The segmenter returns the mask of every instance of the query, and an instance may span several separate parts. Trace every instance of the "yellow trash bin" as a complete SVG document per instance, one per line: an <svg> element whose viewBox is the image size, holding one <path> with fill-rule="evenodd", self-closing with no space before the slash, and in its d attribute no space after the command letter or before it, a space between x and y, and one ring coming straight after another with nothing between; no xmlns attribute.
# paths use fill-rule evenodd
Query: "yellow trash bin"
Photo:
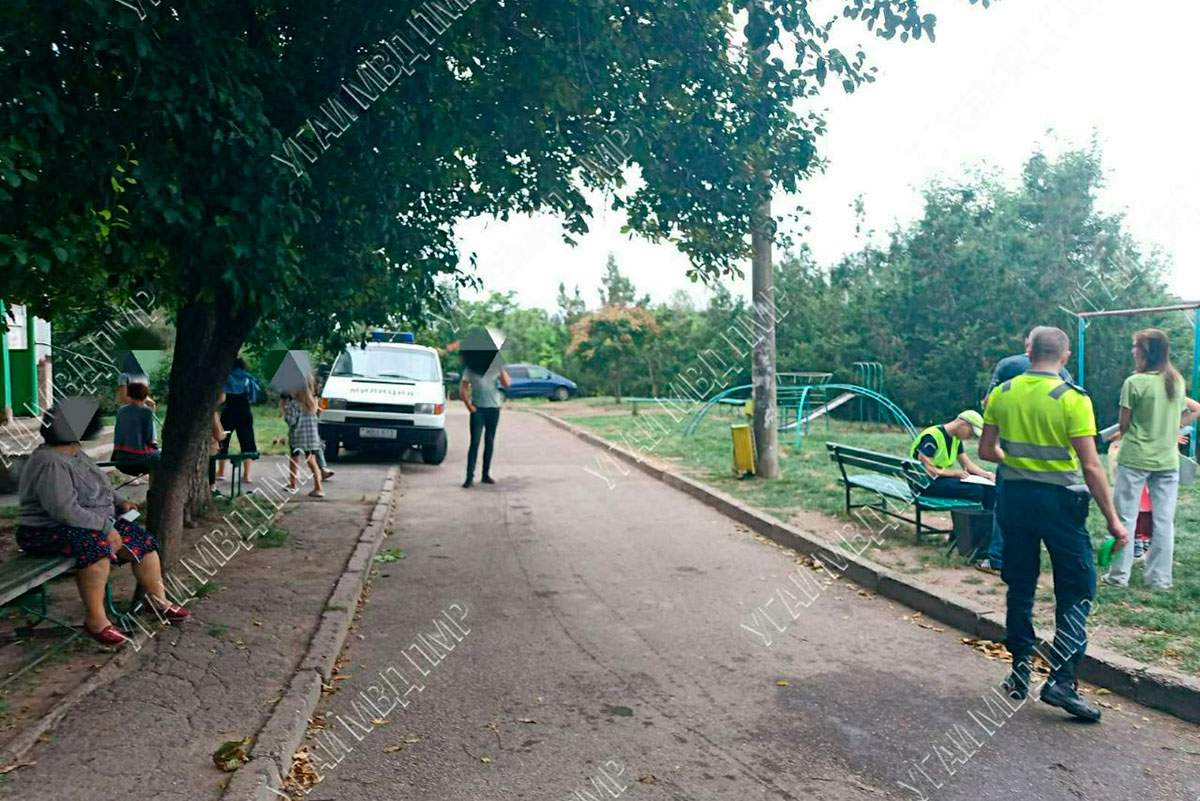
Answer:
<svg viewBox="0 0 1200 801"><path fill-rule="evenodd" d="M731 424L733 467L734 473L740 476L755 475L755 450L752 426L747 423Z"/></svg>

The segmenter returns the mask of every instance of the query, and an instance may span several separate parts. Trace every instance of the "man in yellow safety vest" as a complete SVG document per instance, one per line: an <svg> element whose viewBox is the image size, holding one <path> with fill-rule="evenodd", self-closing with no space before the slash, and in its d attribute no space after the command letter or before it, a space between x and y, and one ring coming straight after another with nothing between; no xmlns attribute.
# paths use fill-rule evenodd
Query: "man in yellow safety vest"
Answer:
<svg viewBox="0 0 1200 801"><path fill-rule="evenodd" d="M1070 356L1069 341L1062 329L1042 326L1033 330L1029 349L1032 369L995 387L986 404L979 456L1001 464L996 512L1004 532L1002 577L1007 586L1006 644L1013 657L1012 671L1002 686L1013 698L1022 699L1028 694L1031 656L1038 646L1033 627L1033 607L1040 565L1040 544L1045 542L1053 567L1056 604L1056 627L1052 653L1040 654L1051 664L1051 676L1041 690L1040 700L1085 720L1100 720L1100 710L1082 699L1074 687L1075 672L1087 646L1086 621L1095 593L1096 577L1091 540L1085 527L1091 492L1120 548L1129 538L1114 508L1109 485L1095 445L1096 429L1091 399L1084 390L1058 376Z"/></svg>
<svg viewBox="0 0 1200 801"><path fill-rule="evenodd" d="M978 466L966 453L964 442L981 435L984 420L978 411L965 410L950 422L926 428L916 436L910 450L910 458L920 461L929 479L929 484L919 493L924 496L968 500L980 503L989 509L994 505L994 474ZM970 475L993 483L979 483L966 481Z"/></svg>

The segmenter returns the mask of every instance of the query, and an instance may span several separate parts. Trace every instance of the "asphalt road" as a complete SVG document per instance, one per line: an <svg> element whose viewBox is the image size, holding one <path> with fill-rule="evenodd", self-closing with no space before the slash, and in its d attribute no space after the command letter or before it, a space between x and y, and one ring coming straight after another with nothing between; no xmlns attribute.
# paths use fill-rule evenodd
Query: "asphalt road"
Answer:
<svg viewBox="0 0 1200 801"><path fill-rule="evenodd" d="M330 801L637 798L652 799L988 799L1194 801L1200 796L1200 739L1197 728L1112 695L1101 725L1072 723L1060 711L1031 701L1015 710L987 709L984 699L1006 670L961 642L961 633L921 628L906 609L838 580L793 618L781 610L778 589L791 587L794 559L692 499L634 470L611 486L587 472L598 451L532 415L506 410L500 422L494 486L460 489L466 448L466 417L457 407L450 421L450 455L440 468L405 463L395 533L384 546L404 548L406 559L381 565L337 691L320 708L349 751L308 797ZM355 715L350 701L388 667L420 682L407 709L397 708L355 739L337 718ZM464 630L436 665L421 656L434 646L409 647L440 616L462 617ZM741 624L762 629L751 613L773 596L771 645Z"/></svg>

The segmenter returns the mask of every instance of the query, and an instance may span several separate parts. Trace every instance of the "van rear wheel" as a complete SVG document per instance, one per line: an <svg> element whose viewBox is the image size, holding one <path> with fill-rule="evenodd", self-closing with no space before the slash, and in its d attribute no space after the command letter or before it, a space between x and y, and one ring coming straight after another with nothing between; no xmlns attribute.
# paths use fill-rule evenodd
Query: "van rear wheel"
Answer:
<svg viewBox="0 0 1200 801"><path fill-rule="evenodd" d="M447 452L448 442L446 433L443 429L437 436L434 442L421 447L421 455L424 463L430 465L440 465L444 460Z"/></svg>
<svg viewBox="0 0 1200 801"><path fill-rule="evenodd" d="M337 461L339 455L340 443L336 437L329 437L324 444L324 455L327 462Z"/></svg>

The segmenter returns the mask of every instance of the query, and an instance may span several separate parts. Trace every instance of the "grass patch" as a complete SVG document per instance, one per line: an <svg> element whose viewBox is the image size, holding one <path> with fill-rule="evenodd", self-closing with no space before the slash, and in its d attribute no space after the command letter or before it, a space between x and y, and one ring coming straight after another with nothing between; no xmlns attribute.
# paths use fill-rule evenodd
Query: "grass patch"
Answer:
<svg viewBox="0 0 1200 801"><path fill-rule="evenodd" d="M213 624L207 627L206 632L208 635L217 639L222 639L228 634L230 630L228 626L221 624Z"/></svg>
<svg viewBox="0 0 1200 801"><path fill-rule="evenodd" d="M287 544L291 536L289 531L277 525L271 525L267 530L258 536L255 543L257 546L265 548L280 548Z"/></svg>
<svg viewBox="0 0 1200 801"><path fill-rule="evenodd" d="M0 507L0 519L12 519L17 517L19 512L19 507L15 505L4 505Z"/></svg>
<svg viewBox="0 0 1200 801"><path fill-rule="evenodd" d="M192 591L194 597L201 599L211 596L221 589L215 582L209 581L205 581L196 584Z"/></svg>
<svg viewBox="0 0 1200 801"><path fill-rule="evenodd" d="M709 413L690 436L682 435L688 419L673 421L668 415L643 409L637 418L628 413L628 404L616 405L609 398L572 402L612 413L569 416L567 420L621 445L676 464L681 471L762 510L775 514L799 507L844 519L844 493L835 464L829 458L824 442L833 441L892 454L904 454L910 446L909 436L897 429L876 424L824 419L816 421L796 449L792 432L780 433L780 479L769 482L738 479L732 472L730 424L744 421L745 417L718 408ZM1129 635L1113 645L1126 655L1200 675L1200 537L1180 536L1175 541L1174 587L1168 591L1151 591L1141 586L1141 568L1137 566L1128 590L1100 585L1092 616L1095 623L1129 630ZM1200 531L1200 483L1181 488L1176 518L1177 532ZM578 467L617 482L634 467L622 462L611 463L599 456ZM940 556L945 546L930 542L921 560L922 567L965 567L959 559ZM1096 549L1107 537L1102 516L1094 508L1087 525ZM1042 571L1050 572L1049 556L1042 550ZM580 476L600 482L595 475Z"/></svg>
<svg viewBox="0 0 1200 801"><path fill-rule="evenodd" d="M396 548L382 550L373 557L374 562L386 563L398 561L406 558L406 554L402 549Z"/></svg>

